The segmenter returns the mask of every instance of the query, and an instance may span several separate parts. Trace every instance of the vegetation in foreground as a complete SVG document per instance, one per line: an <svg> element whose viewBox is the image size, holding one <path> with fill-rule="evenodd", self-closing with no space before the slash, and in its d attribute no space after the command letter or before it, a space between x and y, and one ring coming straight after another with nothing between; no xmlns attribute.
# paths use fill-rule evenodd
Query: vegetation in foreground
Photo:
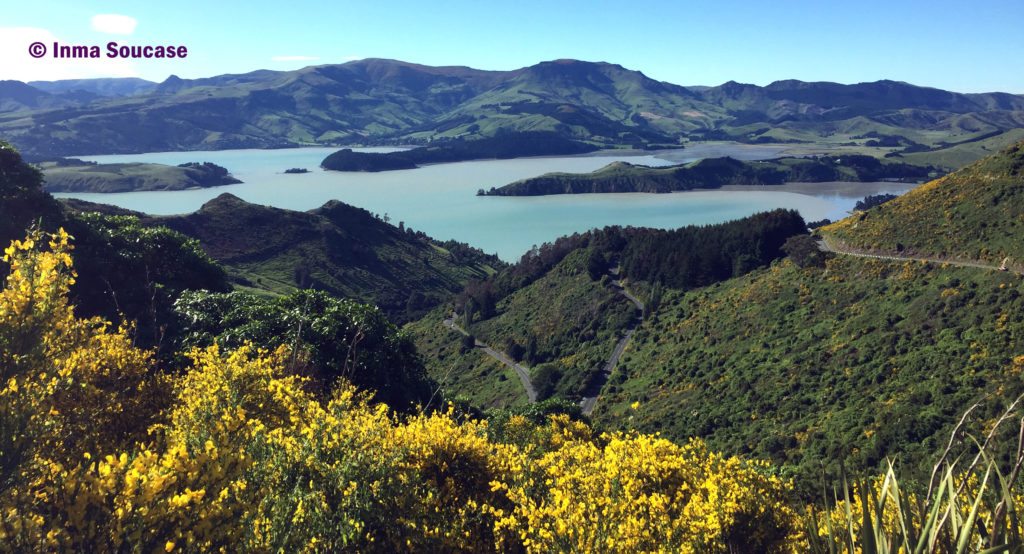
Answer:
<svg viewBox="0 0 1024 554"><path fill-rule="evenodd" d="M133 347L125 329L112 330L100 319L75 319L65 296L73 278L68 236L62 232L50 238L35 234L6 250L12 273L0 298L0 353L3 357L0 523L5 544L17 549L120 550L413 550L543 550L576 547L654 550L665 548L778 550L797 535L796 514L784 503L786 484L758 464L711 453L698 441L680 447L663 439L633 434L597 436L585 425L560 416L537 426L519 415L496 427L446 411L399 417L341 380L327 393L311 392L308 379L293 373L295 352L256 350L247 344L229 353L216 346L191 350L192 366L178 377L155 370L150 353Z"/></svg>
<svg viewBox="0 0 1024 554"><path fill-rule="evenodd" d="M133 347L126 326L115 330L100 318L77 319L66 297L73 280L70 237L62 230L50 237L36 232L4 251L10 273L0 299L0 539L12 550L137 551L211 550L508 551L594 550L711 552L828 550L827 544L850 545L850 550L921 542L931 551L978 550L1005 542L1019 546L1021 529L1015 517L1014 481L1022 459L994 485L999 465L986 459L954 473L955 461L917 512L888 476L877 489L853 488L853 497L820 512L798 508L788 484L766 464L713 453L698 439L678 445L660 437L633 433L599 434L561 414L537 423L519 414L489 422L460 415L450 407L401 417L341 380L322 392L294 370L303 352L281 347L269 352L245 344L229 352L216 345L190 350L191 365L179 375L159 371L150 352Z"/></svg>

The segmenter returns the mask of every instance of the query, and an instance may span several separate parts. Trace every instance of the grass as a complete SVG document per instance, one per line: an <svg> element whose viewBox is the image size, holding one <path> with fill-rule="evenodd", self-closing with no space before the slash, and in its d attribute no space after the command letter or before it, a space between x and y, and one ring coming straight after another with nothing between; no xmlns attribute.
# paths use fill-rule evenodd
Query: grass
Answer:
<svg viewBox="0 0 1024 554"><path fill-rule="evenodd" d="M1016 453L1002 464L997 460L998 450L992 446L998 441L1013 442L1013 424L1020 415L1018 408L1022 397L1018 397L982 436L973 437L964 430L969 416L981 404L975 404L967 408L934 466L927 482L921 486L899 479L891 462L883 476L858 481L851 488L845 475L830 497L823 498L824 514L810 507L806 520L809 551L814 553L859 552L881 553L968 552L1020 552L1024 547L1023 532L1018 511L1022 507L1019 480L1024 461L1024 433L1018 435Z"/></svg>
<svg viewBox="0 0 1024 554"><path fill-rule="evenodd" d="M160 164L140 163L117 163L60 167L44 167L45 189L50 192L99 192L104 193L165 190L182 190L230 184L240 182L233 179L210 179L200 170Z"/></svg>
<svg viewBox="0 0 1024 554"><path fill-rule="evenodd" d="M1024 268L1024 241L1020 240L1024 230L1024 157L1024 141L950 175L925 184L890 202L821 229L822 233L852 247L890 252L901 252L931 257L982 261L997 266L1008 255L1012 264Z"/></svg>
<svg viewBox="0 0 1024 554"><path fill-rule="evenodd" d="M1024 140L1024 129L1010 129L1000 135L979 141L961 143L950 147L932 151L904 154L903 159L908 162L920 164L933 165L950 168L959 168L996 153L1015 143ZM967 139L957 139L958 142Z"/></svg>

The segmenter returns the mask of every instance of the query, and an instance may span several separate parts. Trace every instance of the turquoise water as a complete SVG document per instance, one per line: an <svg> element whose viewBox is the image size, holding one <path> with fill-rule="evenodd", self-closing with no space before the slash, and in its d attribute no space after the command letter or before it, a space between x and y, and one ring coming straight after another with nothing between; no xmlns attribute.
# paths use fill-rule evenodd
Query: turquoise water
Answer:
<svg viewBox="0 0 1024 554"><path fill-rule="evenodd" d="M334 198L388 217L395 224L401 221L436 238L460 240L511 261L536 244L550 241L560 236L607 225L624 225L671 228L687 225L715 223L778 207L798 209L807 221L835 216L852 207L854 196L815 196L774 191L706 191L665 194L618 194L530 197L476 197L476 189L496 186L553 171L590 172L618 159L645 165L665 165L688 159L691 150L673 152L672 162L653 156L603 153L581 156L477 161L426 166L419 169L376 173L327 172L319 169L319 162L335 148L305 148L301 149L180 152L82 157L99 163L138 162L177 164L193 161L208 161L227 167L243 184L187 191L57 195L110 204L155 215L193 212L208 200L228 192L250 202L297 210L310 210ZM282 172L290 167L308 167L311 173L289 175ZM388 149L361 149L368 151L384 151Z"/></svg>

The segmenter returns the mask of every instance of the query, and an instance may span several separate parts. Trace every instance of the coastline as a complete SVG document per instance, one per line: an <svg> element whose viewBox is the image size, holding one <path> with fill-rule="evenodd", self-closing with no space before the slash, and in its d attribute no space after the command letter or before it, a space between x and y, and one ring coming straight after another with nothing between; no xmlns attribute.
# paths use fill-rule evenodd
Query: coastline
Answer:
<svg viewBox="0 0 1024 554"><path fill-rule="evenodd" d="M817 197L833 197L853 199L860 199L864 196L885 193L902 194L922 184L884 181L875 182L829 181L831 182L791 182L780 185L725 185L715 190L741 192L745 191L780 192L788 192Z"/></svg>

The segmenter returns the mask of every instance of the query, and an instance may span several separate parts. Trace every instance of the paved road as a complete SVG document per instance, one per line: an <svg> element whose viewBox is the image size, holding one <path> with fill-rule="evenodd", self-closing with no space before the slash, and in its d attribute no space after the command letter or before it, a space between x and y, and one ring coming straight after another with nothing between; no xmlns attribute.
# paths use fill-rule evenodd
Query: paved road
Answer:
<svg viewBox="0 0 1024 554"><path fill-rule="evenodd" d="M601 391L612 373L625 349L642 320L644 309L644 304L624 288L619 280L619 267L610 271L613 278L611 285L622 295L633 303L640 315L633 320L621 339L617 343L612 354L603 367L599 379L591 388L588 395L581 400L580 405L584 415L590 415L594 410Z"/></svg>
<svg viewBox="0 0 1024 554"><path fill-rule="evenodd" d="M934 258L903 256L896 254L876 254L860 252L836 246L826 237L821 237L818 242L818 248L823 251L844 255L857 257L896 261L914 261L948 265L952 266L977 268L998 271L1007 271L1002 269L998 265L986 264L980 262L956 261ZM1011 271L1015 273L1021 273L1018 271Z"/></svg>
<svg viewBox="0 0 1024 554"><path fill-rule="evenodd" d="M618 278L619 269L615 268L609 272L613 278L611 285L620 294L632 302L639 312L638 317L633 320L623 336L616 344L611 355L603 367L600 378L595 382L589 395L582 399L580 405L584 414L589 415L593 412L601 389L607 381L640 323L642 322L644 304L624 288ZM519 377L530 402L537 402L537 393L531 382L529 370L511 359L503 353L492 348L478 339L474 339L476 347L494 359L513 369ZM442 321L445 326L464 335L469 334L454 322L454 315Z"/></svg>
<svg viewBox="0 0 1024 554"><path fill-rule="evenodd" d="M522 366L510 359L505 354L495 350L481 341L474 339L476 348L481 349L483 352L514 370L520 379L530 402L536 402L537 398L537 393L531 382L528 370ZM443 323L446 327L455 330L464 335L468 335L464 329L454 323L454 318L446 318Z"/></svg>

